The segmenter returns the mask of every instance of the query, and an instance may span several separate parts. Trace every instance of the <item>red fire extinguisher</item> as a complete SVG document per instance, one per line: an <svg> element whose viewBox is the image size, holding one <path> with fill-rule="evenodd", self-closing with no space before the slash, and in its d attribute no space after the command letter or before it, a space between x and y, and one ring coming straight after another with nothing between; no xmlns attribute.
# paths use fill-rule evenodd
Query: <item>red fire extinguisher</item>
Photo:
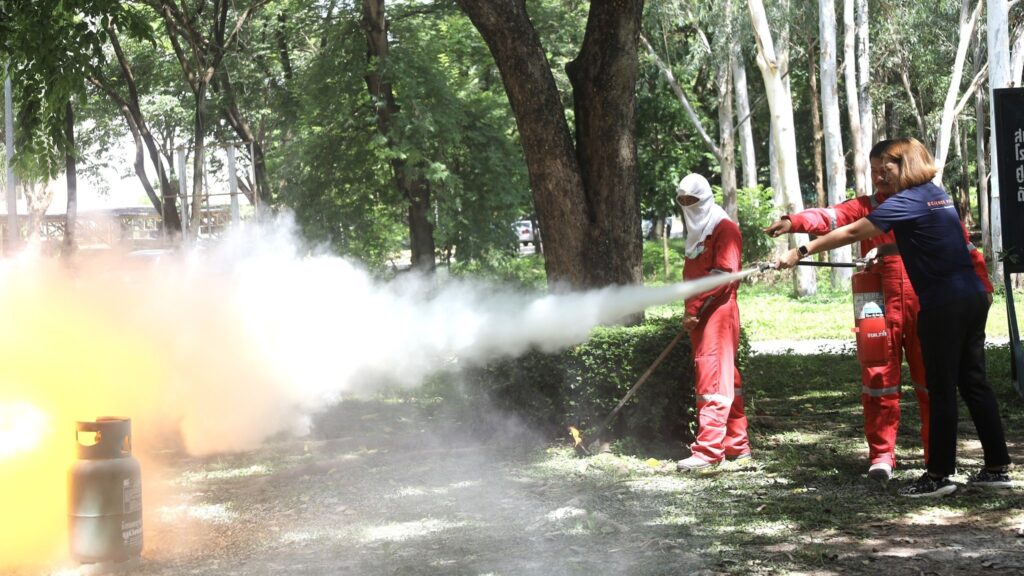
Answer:
<svg viewBox="0 0 1024 576"><path fill-rule="evenodd" d="M887 324L884 312L884 302L881 273L862 271L852 275L852 284L855 319L855 326L853 330L856 334L857 357L862 366L880 366L888 363L889 353Z"/></svg>

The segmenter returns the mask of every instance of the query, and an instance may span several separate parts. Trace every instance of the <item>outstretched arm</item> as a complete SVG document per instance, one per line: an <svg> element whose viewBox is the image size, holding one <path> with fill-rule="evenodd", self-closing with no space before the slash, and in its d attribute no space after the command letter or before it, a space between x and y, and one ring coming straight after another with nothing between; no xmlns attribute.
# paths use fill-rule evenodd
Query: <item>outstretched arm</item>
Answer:
<svg viewBox="0 0 1024 576"><path fill-rule="evenodd" d="M791 268L803 257L830 250L872 237L883 232L866 218L862 218L852 223L841 227L804 245L807 251L804 255L799 254L799 249L790 250L776 261L776 265L781 269Z"/></svg>

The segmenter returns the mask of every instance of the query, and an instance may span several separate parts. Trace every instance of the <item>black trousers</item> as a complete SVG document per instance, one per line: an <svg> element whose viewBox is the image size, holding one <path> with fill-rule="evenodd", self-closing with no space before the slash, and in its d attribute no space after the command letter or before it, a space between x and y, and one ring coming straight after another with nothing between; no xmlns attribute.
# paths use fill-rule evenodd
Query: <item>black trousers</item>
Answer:
<svg viewBox="0 0 1024 576"><path fill-rule="evenodd" d="M918 318L918 333L922 349L931 408L928 471L934 475L947 476L955 472L956 460L958 417L957 389L967 407L983 448L985 467L1008 466L1010 460L997 400L987 381L984 349L986 324L989 304L984 293L978 293L941 307L920 311Z"/></svg>

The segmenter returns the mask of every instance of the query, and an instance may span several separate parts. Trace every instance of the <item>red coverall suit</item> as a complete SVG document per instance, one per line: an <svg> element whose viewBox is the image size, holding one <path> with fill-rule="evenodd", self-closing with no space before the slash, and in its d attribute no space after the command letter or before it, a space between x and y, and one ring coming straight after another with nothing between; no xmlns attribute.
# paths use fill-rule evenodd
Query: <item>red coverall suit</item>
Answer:
<svg viewBox="0 0 1024 576"><path fill-rule="evenodd" d="M869 449L870 464L884 462L895 468L895 445L900 415L901 364L905 353L918 401L921 419L921 435L926 462L928 458L929 401L922 355L917 333L918 300L907 275L901 258L897 253L880 256L870 270L881 274L885 304L885 311L889 332L889 363L883 366L862 367L862 402L864 414L864 430ZM865 216L886 198L877 193L871 196L858 197L829 208L814 208L783 217L792 223L790 232L823 235L834 229L853 222ZM895 237L891 231L862 241L860 245L862 255L876 247L884 254L889 247L881 247L888 244L895 246ZM992 292L983 257L967 239L975 269L987 291Z"/></svg>
<svg viewBox="0 0 1024 576"><path fill-rule="evenodd" d="M699 321L691 333L695 369L695 386L699 424L699 429L691 448L692 456L714 463L726 458L733 458L750 452L740 375L736 365L740 323L736 297L737 283L733 282L686 300L686 313ZM741 257L741 236L737 224L725 218L704 241L705 250L694 258L686 258L683 274L684 281L705 277L717 271L728 273L740 271Z"/></svg>

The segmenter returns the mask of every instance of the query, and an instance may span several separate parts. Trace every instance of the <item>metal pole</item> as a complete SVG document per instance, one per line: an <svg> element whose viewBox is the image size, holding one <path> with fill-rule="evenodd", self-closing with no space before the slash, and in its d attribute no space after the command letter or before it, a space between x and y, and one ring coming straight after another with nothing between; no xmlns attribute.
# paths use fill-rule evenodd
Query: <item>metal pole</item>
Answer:
<svg viewBox="0 0 1024 576"><path fill-rule="evenodd" d="M9 254L15 249L19 236L17 206L17 196L16 192L17 182L13 169L14 141L13 106L12 86L7 65L5 65L4 101L5 105L5 139L7 176L6 181L7 227L6 250Z"/></svg>
<svg viewBox="0 0 1024 576"><path fill-rule="evenodd" d="M186 164L184 146L176 149L178 156L179 189L180 207L180 211L182 234L182 244L187 245L189 241L189 217L188 194L185 170Z"/></svg>
<svg viewBox="0 0 1024 576"><path fill-rule="evenodd" d="M237 194L238 190L235 162L235 148L234 144L227 144L228 171L230 191L230 212L232 228L237 228L239 221L239 206Z"/></svg>

